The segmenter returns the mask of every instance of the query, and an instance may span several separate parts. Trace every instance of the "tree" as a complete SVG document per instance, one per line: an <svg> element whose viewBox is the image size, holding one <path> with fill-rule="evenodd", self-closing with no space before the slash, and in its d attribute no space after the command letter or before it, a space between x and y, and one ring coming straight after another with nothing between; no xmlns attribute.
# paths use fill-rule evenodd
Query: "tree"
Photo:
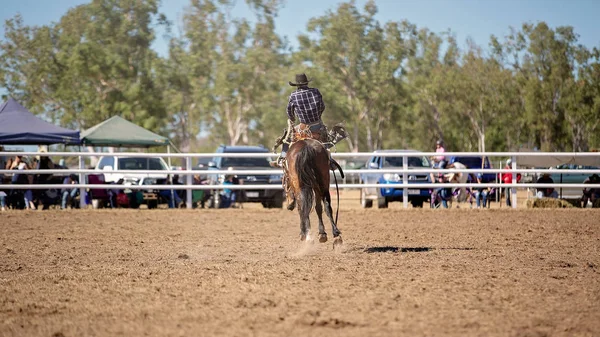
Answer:
<svg viewBox="0 0 600 337"><path fill-rule="evenodd" d="M160 131L164 126L165 111L160 88L155 78L155 68L158 58L150 46L154 39L153 20L165 25L165 17L158 14L158 0L153 0L94 0L89 4L78 6L68 11L57 24L40 27L24 27L19 16L7 22L6 40L2 46L7 52L2 53L2 85L6 87L10 94L24 98L33 110L39 112L45 111L54 119L66 126L85 129L114 115L120 115L153 131Z"/></svg>
<svg viewBox="0 0 600 337"><path fill-rule="evenodd" d="M360 12L353 2L340 4L336 12L328 11L326 15L309 20L307 29L314 37L303 35L299 37L304 62L310 63L309 70L324 76L318 81L323 87L339 90L330 94L329 98L340 109L335 111L327 110L328 119L334 118L339 121L346 121L351 134L347 139L351 151L358 151L363 143L370 151L382 147L384 135L389 127L392 115L397 113L405 100L401 97L402 91L403 64L408 54L406 36L410 31L410 26L406 23L388 22L383 28L374 18L377 8L372 0L364 6L364 13Z"/></svg>

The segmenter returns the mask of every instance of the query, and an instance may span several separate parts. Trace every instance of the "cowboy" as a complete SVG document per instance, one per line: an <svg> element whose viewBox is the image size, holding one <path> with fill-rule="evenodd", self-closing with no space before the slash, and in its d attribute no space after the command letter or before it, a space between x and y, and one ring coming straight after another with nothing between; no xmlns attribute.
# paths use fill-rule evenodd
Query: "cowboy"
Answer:
<svg viewBox="0 0 600 337"><path fill-rule="evenodd" d="M312 138L323 142L327 142L327 130L321 119L321 115L325 109L325 105L320 91L316 88L310 88L307 84L311 81L307 77L305 73L295 75L295 83L290 81L288 85L298 87L289 96L287 108L288 124L288 129L277 141L274 147L275 150L279 145L283 143L281 155L277 160L271 162L271 166L276 167L281 167L287 151L290 145L282 141L291 135L286 134L296 121L296 117L300 123L294 127L294 133L306 134L308 138Z"/></svg>

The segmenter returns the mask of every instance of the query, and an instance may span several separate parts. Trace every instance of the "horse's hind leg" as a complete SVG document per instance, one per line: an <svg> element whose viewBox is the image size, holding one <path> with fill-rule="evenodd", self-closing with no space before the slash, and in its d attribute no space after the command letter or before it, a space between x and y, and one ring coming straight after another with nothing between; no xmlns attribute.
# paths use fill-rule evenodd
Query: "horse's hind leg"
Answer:
<svg viewBox="0 0 600 337"><path fill-rule="evenodd" d="M310 230L310 214L312 203L304 199L310 199L310 196L304 191L301 192L301 197L303 200L298 206L298 211L300 216L300 220L301 224L300 225L301 231L300 236L302 241L310 240L309 234Z"/></svg>
<svg viewBox="0 0 600 337"><path fill-rule="evenodd" d="M327 241L327 234L325 231L324 225L322 217L323 208L322 205L321 196L316 196L315 210L317 214L319 222L318 228L319 234L319 242L323 243Z"/></svg>
<svg viewBox="0 0 600 337"><path fill-rule="evenodd" d="M337 225L333 219L331 203L331 197L329 192L327 191L323 197L323 201L325 205L325 209L326 213L330 220L332 225L332 229L333 235L334 238L338 237L341 233L337 227Z"/></svg>

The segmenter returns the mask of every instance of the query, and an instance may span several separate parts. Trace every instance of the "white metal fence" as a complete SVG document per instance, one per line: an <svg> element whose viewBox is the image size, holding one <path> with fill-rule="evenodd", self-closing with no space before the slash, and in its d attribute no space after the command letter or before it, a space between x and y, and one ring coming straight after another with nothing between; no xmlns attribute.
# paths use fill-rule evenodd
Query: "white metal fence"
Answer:
<svg viewBox="0 0 600 337"><path fill-rule="evenodd" d="M283 173L281 169L257 170L193 170L192 159L205 158L271 158L276 155L272 153L137 153L134 152L120 153L72 152L0 152L0 157L16 156L79 157L78 169L53 169L27 170L25 174L78 174L80 182L85 182L88 174L116 173L123 174L167 174L185 176L185 184L177 185L128 185L127 189L149 190L180 189L186 190L186 207L192 208L192 190L245 189L282 189L281 185L266 184L262 185L225 185L219 184L205 185L193 184L193 175L218 175L233 174L272 175ZM582 157L600 157L599 152L572 153L514 152L487 152L483 153L465 152L447 152L443 154L447 157L457 156L464 157L512 158L512 169L495 168L487 169L409 169L407 157L423 156L430 157L441 155L434 152L364 152L360 153L333 153L332 158L361 158L365 161L375 155L379 157L403 157L404 166L400 169L345 169L344 174L389 173L402 174L401 182L394 184L355 184L341 183L338 188L365 188L369 187L390 188L403 188L403 207L408 208L408 189L421 188L439 188L441 184L431 183L409 183L408 174L450 173L454 172L469 173L512 173L512 184L496 183L444 183L443 187L478 187L511 188L512 207L517 208L517 199L516 188L542 188L546 187L561 188L600 188L600 184L586 184L580 183L572 184L558 183L548 184L526 183L516 183L518 173L539 174L543 173L570 174L574 173L589 174L600 174L600 169L583 169L579 170L561 169L518 169L518 158L529 156L545 156L577 158ZM98 157L104 155L145 158L185 158L185 170L129 170L107 171L91 169L85 169L85 157ZM110 184L95 184L79 183L69 187L80 189L80 195L84 195L85 189L124 189L124 185ZM10 189L60 189L66 186L61 184L32 184L18 185L10 185ZM0 174L15 174L14 170L0 170ZM81 198L81 206L85 208L85 199ZM333 183L330 188L336 188Z"/></svg>

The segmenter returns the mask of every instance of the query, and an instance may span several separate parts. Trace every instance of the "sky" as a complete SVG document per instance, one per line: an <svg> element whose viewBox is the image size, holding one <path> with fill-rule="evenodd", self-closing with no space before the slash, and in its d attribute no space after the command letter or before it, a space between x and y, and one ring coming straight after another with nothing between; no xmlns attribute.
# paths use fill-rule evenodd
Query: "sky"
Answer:
<svg viewBox="0 0 600 337"><path fill-rule="evenodd" d="M420 27L426 27L435 32L443 32L449 29L454 32L461 46L466 46L466 40L469 36L479 45L486 47L492 34L502 38L509 33L509 26L517 28L523 23L545 21L552 27L567 25L573 26L580 37L580 43L588 47L600 47L600 27L597 23L597 15L600 11L600 0L375 0L379 11L376 18L381 22L406 20ZM19 13L23 16L26 25L42 25L57 21L70 8L90 1L78 0L60 0L56 1L42 0L0 0L2 3L0 37L4 37L4 21ZM331 9L335 10L340 0L287 0L276 21L276 28L279 35L287 37L294 49L298 47L296 36L305 31L308 20L313 17L321 16ZM190 0L163 0L160 9L172 22L177 23ZM236 16L249 18L253 15L246 6L244 0L238 0L232 14ZM167 52L167 43L162 37L161 32L157 32L157 38L152 47L160 54L165 56ZM367 0L355 0L356 5L362 7Z"/></svg>

